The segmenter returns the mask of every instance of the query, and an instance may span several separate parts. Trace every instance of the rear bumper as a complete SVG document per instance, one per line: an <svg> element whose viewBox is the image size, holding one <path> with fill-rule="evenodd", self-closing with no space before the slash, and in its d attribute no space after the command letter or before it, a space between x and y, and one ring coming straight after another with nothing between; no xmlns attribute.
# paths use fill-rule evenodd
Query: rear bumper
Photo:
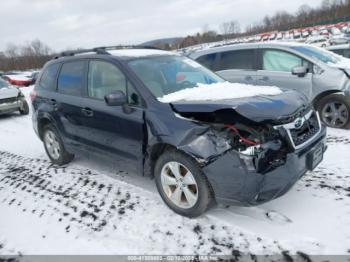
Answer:
<svg viewBox="0 0 350 262"><path fill-rule="evenodd" d="M19 100L14 102L1 103L1 99L0 102L0 114L4 114L16 111L20 108L21 104L21 102Z"/></svg>
<svg viewBox="0 0 350 262"><path fill-rule="evenodd" d="M32 125L35 132L40 139L40 137L38 128L38 124L37 113L34 111L36 110L33 110L32 119Z"/></svg>
<svg viewBox="0 0 350 262"><path fill-rule="evenodd" d="M218 203L239 205L244 206L258 205L281 196L287 192L309 169L307 163L308 155L316 149L314 148L322 147L322 156L327 148L325 141L326 135L326 129L323 127L321 132L315 140L307 146L292 153L288 154L284 164L267 173L262 174L249 170L241 159L239 153L235 151L230 151L225 154L212 163L204 167L203 171L208 178L212 186Z"/></svg>

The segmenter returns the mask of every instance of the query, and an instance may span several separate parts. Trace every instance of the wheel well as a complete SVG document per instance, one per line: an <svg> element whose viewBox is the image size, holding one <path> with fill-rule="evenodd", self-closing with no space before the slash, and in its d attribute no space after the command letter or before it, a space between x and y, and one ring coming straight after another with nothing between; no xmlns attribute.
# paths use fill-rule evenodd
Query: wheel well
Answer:
<svg viewBox="0 0 350 262"><path fill-rule="evenodd" d="M314 105L315 109L317 109L320 101L325 97L332 94L338 93L342 92L339 90L328 90L326 91L321 93L316 96L313 100L312 104Z"/></svg>
<svg viewBox="0 0 350 262"><path fill-rule="evenodd" d="M39 122L38 126L38 130L40 139L42 139L43 131L44 127L52 122L47 118L42 118Z"/></svg>
<svg viewBox="0 0 350 262"><path fill-rule="evenodd" d="M156 144L151 147L149 152L149 156L146 162L147 163L148 161L148 172L146 172L150 177L154 177L154 170L155 164L159 157L166 151L172 149L176 149L176 147L172 145L164 143L158 143L160 144Z"/></svg>

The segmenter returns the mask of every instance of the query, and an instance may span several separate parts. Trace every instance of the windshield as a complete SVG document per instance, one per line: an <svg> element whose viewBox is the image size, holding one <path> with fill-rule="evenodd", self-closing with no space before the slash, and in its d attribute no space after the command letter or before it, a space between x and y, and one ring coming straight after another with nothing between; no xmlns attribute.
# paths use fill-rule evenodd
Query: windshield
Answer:
<svg viewBox="0 0 350 262"><path fill-rule="evenodd" d="M185 89L194 87L198 84L211 84L220 82L224 82L224 80L211 71L207 69L191 59L179 56L162 56L160 57L156 57L142 58L130 61L128 64L130 67L143 82L148 89L158 98L171 93Z"/></svg>
<svg viewBox="0 0 350 262"><path fill-rule="evenodd" d="M5 81L1 79L0 80L0 88L8 87L8 83Z"/></svg>
<svg viewBox="0 0 350 262"><path fill-rule="evenodd" d="M329 51L314 47L310 46L294 46L290 48L298 51L311 58L321 61L321 62L329 64L329 63L336 64L342 61L341 60L337 55L336 55Z"/></svg>

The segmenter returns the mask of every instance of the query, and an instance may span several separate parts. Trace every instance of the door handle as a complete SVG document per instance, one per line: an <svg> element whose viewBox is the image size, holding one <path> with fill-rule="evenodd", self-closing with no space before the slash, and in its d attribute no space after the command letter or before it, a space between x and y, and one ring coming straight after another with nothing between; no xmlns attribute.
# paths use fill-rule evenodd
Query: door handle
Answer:
<svg viewBox="0 0 350 262"><path fill-rule="evenodd" d="M246 76L245 79L245 81L252 81L253 79L253 77L251 76Z"/></svg>
<svg viewBox="0 0 350 262"><path fill-rule="evenodd" d="M93 110L89 108L82 108L81 110L83 114L89 117L92 117L93 115Z"/></svg>
<svg viewBox="0 0 350 262"><path fill-rule="evenodd" d="M258 79L258 80L263 81L269 81L269 77L265 76L263 77Z"/></svg>
<svg viewBox="0 0 350 262"><path fill-rule="evenodd" d="M55 110L57 110L58 109L57 102L55 99L50 99L50 102L54 109Z"/></svg>

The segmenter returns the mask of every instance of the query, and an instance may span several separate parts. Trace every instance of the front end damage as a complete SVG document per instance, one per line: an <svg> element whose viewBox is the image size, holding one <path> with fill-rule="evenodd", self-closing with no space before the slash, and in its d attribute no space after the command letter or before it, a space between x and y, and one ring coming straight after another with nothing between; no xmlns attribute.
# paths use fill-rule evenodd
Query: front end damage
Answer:
<svg viewBox="0 0 350 262"><path fill-rule="evenodd" d="M255 205L271 200L282 195L290 189L300 177L317 166L322 159L326 147L325 142L326 130L322 125L316 112L308 108L304 107L290 115L276 119L264 119L260 121L254 121L238 113L233 108L216 110L211 112L181 112L174 109L177 115L183 120L191 121L198 124L186 133L176 147L192 156L201 166L204 173L209 180L215 194L217 202L226 204Z"/></svg>

